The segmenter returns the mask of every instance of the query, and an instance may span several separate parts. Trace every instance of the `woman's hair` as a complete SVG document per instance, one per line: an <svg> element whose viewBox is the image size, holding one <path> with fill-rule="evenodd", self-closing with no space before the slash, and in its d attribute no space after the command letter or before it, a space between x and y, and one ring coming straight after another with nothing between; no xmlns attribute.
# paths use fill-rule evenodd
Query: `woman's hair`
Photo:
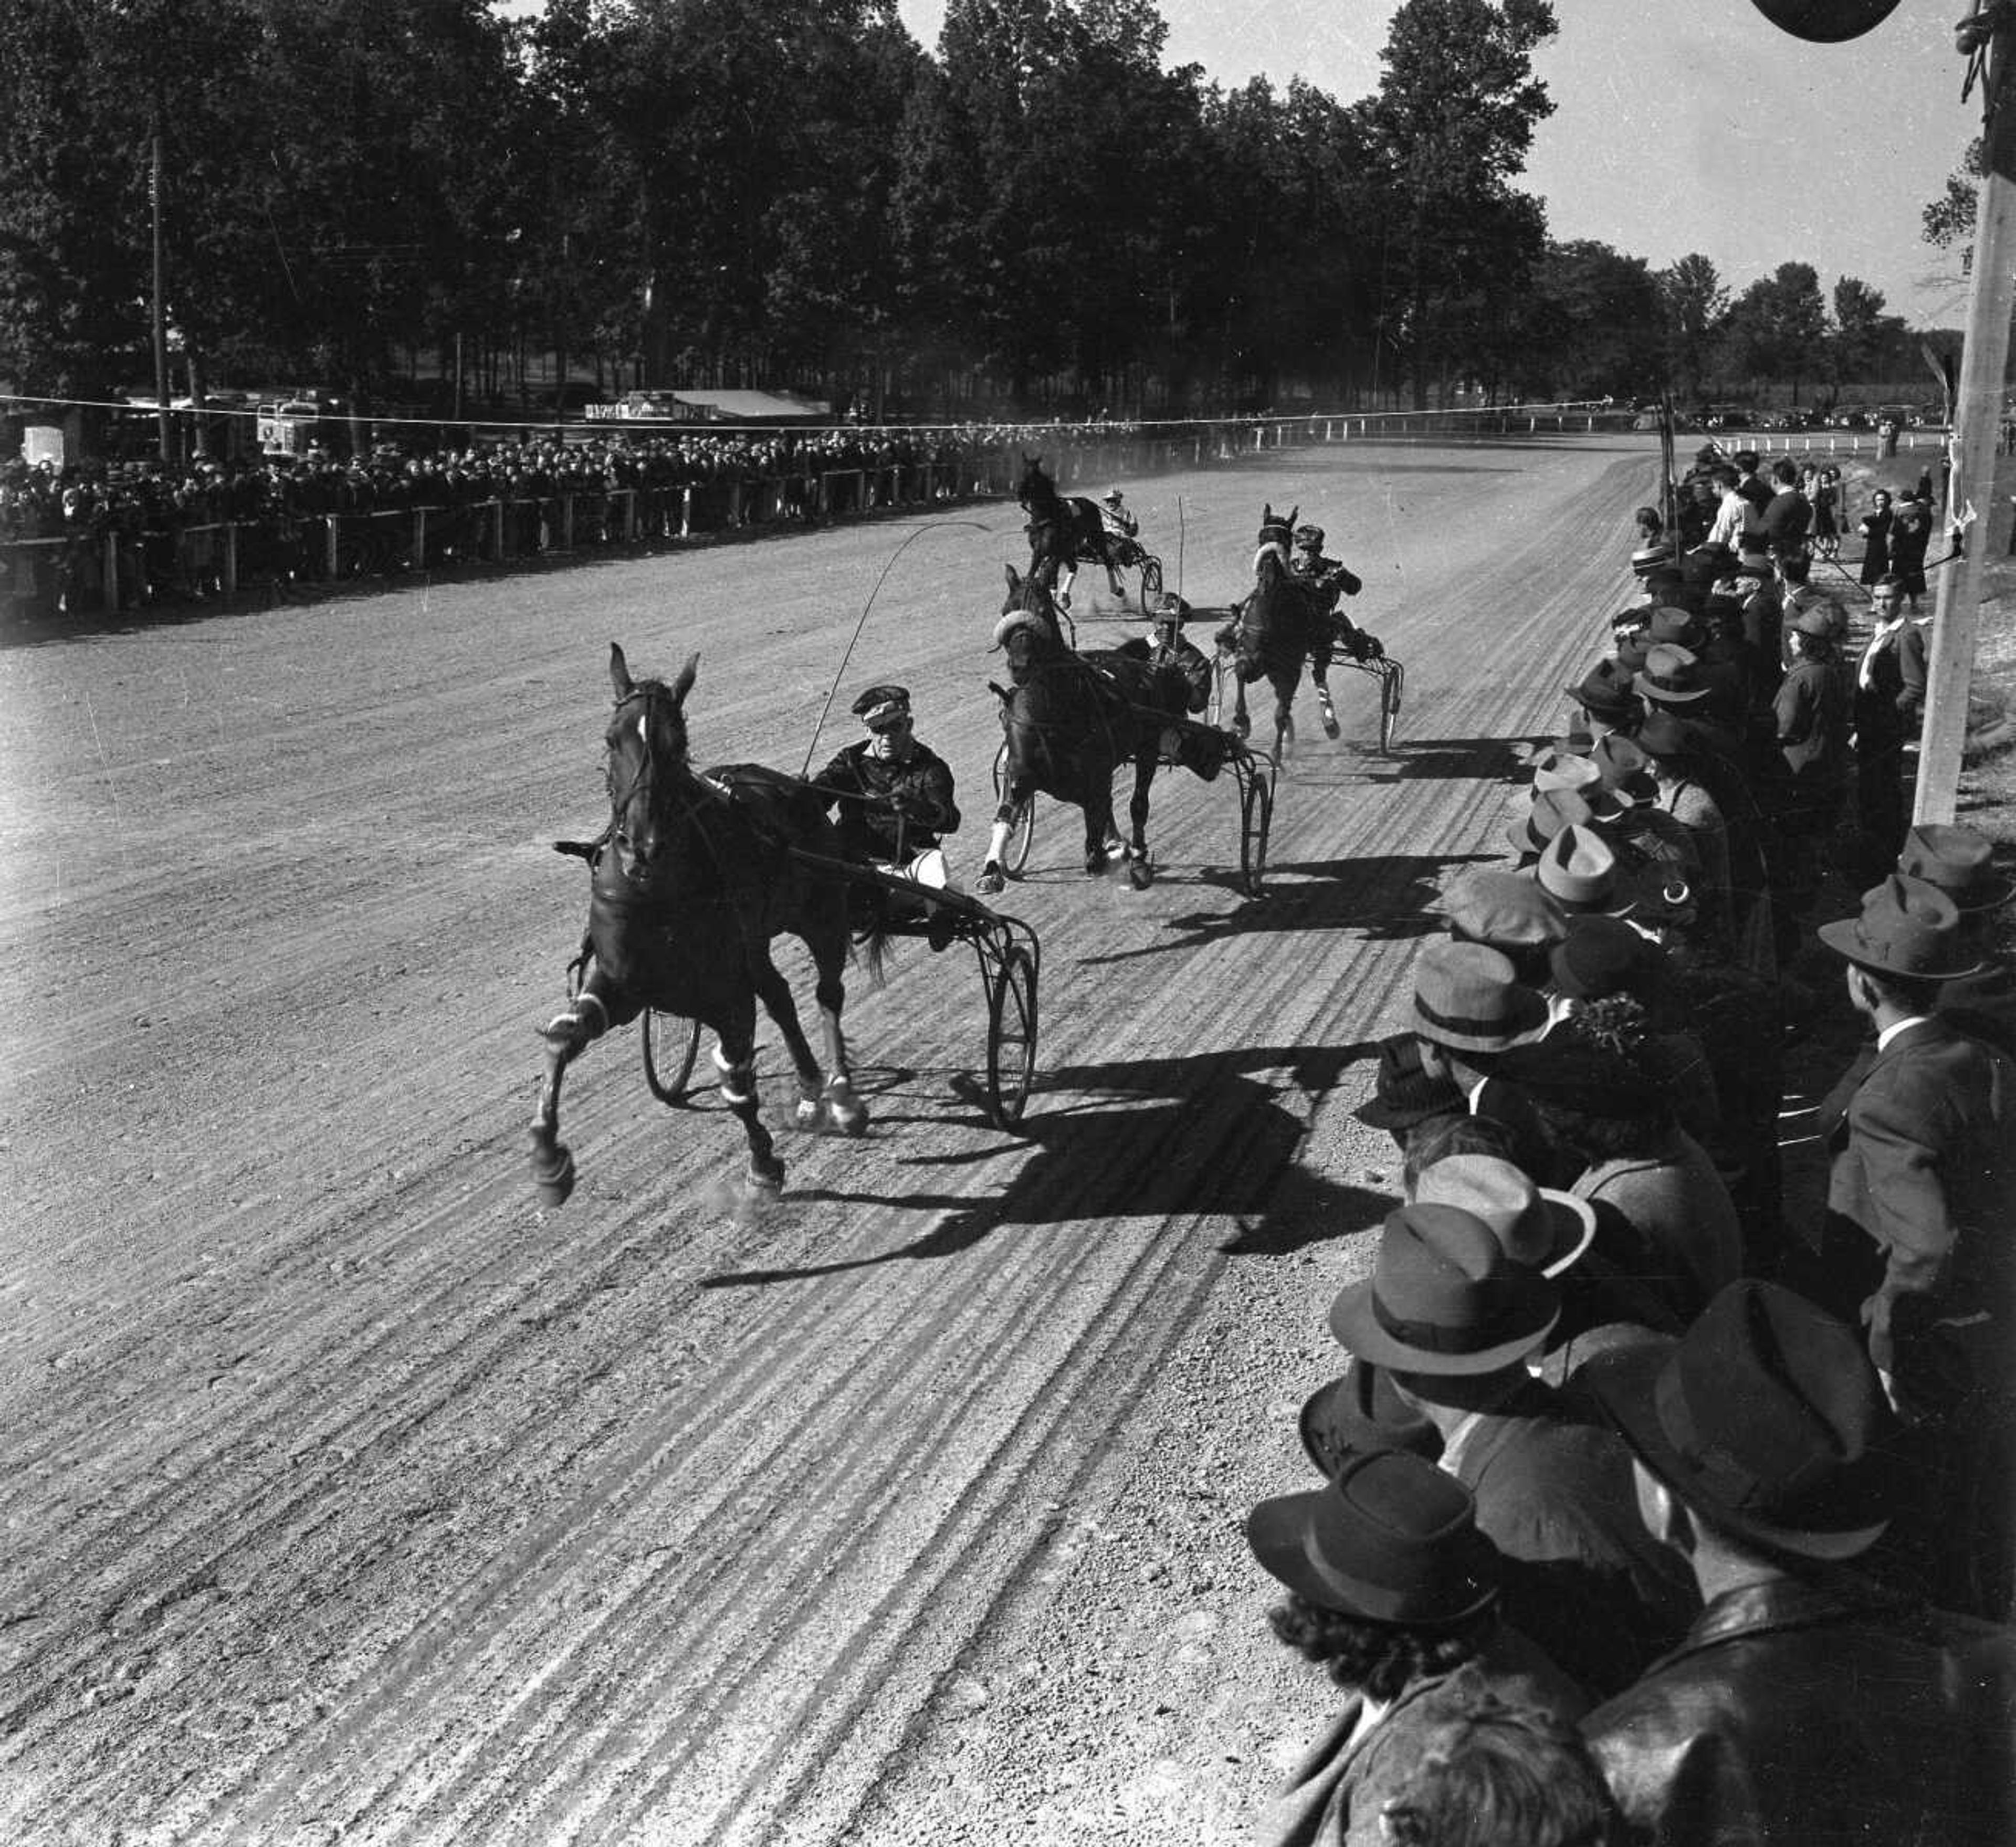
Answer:
<svg viewBox="0 0 2016 1847"><path fill-rule="evenodd" d="M1383 1837L1395 1847L1604 1847L1624 1838L1622 1820L1597 1767L1577 1728L1543 1711L1507 1703L1474 1670L1457 1674L1437 1697L1448 1716L1423 1743L1419 1756L1382 1809Z"/></svg>
<svg viewBox="0 0 2016 1847"><path fill-rule="evenodd" d="M1417 1680L1448 1672L1474 1658L1499 1621L1495 1605L1455 1629L1427 1630L1374 1623L1318 1606L1292 1593L1268 1611L1268 1621L1281 1642L1323 1667L1336 1683L1383 1703L1391 1701Z"/></svg>
<svg viewBox="0 0 2016 1847"><path fill-rule="evenodd" d="M1670 1106L1661 1103L1646 1113L1632 1116L1592 1114L1556 1100L1535 1096L1530 1100L1547 1139L1592 1167L1608 1160L1655 1157L1665 1148L1676 1122Z"/></svg>

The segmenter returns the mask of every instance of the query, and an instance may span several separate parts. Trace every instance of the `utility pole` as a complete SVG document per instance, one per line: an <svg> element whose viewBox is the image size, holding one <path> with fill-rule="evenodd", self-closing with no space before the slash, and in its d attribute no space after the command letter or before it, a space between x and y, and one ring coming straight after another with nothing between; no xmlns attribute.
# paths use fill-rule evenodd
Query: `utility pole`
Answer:
<svg viewBox="0 0 2016 1847"><path fill-rule="evenodd" d="M165 265L163 220L163 139L160 103L157 94L153 112L149 182L152 242L152 336L157 415L158 448L160 459L165 463L174 459L174 443L170 406L165 309Z"/></svg>
<svg viewBox="0 0 2016 1847"><path fill-rule="evenodd" d="M1988 551L1987 517L1994 506L1993 476L2013 301L2016 297L2016 95L2011 93L2011 52L2016 46L2016 6L1996 0L1960 27L1960 49L1968 55L1985 49L1984 175L1978 196L1968 306L1955 405L1952 475L1946 510L1949 524L1964 512L1971 516L1971 526L1960 528L1964 556L1939 577L1928 664L1927 700L1913 819L1917 824L1951 823L1955 814L1971 675L1978 643L1983 569Z"/></svg>

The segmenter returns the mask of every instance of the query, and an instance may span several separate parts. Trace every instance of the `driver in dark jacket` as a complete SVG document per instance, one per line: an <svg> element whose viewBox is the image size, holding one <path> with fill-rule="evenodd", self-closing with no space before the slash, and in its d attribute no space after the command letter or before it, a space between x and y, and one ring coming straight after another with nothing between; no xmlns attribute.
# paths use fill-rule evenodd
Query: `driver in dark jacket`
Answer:
<svg viewBox="0 0 2016 1847"><path fill-rule="evenodd" d="M819 774L816 784L830 811L837 807L839 830L844 848L901 876L920 876L919 860L940 848L941 836L956 831L960 823L952 772L945 761L916 737L909 690L897 685L880 684L865 689L851 708L868 729L868 737L839 751ZM940 877L924 882L945 884L940 853Z"/></svg>

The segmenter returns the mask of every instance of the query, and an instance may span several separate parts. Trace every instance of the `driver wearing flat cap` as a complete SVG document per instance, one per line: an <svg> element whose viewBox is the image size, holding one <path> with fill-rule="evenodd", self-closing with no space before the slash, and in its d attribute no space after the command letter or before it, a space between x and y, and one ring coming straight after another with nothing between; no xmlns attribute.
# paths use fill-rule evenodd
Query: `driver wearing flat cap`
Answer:
<svg viewBox="0 0 2016 1847"><path fill-rule="evenodd" d="M851 707L869 735L838 752L819 773L816 784L830 811L837 808L840 834L846 849L897 873L940 887L948 884L939 837L957 830L960 820L951 771L944 761L916 738L908 689L892 684L877 684L864 690Z"/></svg>

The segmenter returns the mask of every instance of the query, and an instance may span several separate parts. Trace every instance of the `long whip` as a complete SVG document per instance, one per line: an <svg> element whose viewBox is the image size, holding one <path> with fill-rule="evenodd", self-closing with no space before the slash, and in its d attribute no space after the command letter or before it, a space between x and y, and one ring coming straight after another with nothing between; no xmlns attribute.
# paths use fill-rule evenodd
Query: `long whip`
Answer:
<svg viewBox="0 0 2016 1847"><path fill-rule="evenodd" d="M916 528L895 549L884 567L856 624L814 727L800 773L801 779L808 776L812 758L816 751L819 736L877 596L897 561L916 540L927 533L938 530L964 527L986 531L992 529L983 522L969 520L928 521Z"/></svg>

